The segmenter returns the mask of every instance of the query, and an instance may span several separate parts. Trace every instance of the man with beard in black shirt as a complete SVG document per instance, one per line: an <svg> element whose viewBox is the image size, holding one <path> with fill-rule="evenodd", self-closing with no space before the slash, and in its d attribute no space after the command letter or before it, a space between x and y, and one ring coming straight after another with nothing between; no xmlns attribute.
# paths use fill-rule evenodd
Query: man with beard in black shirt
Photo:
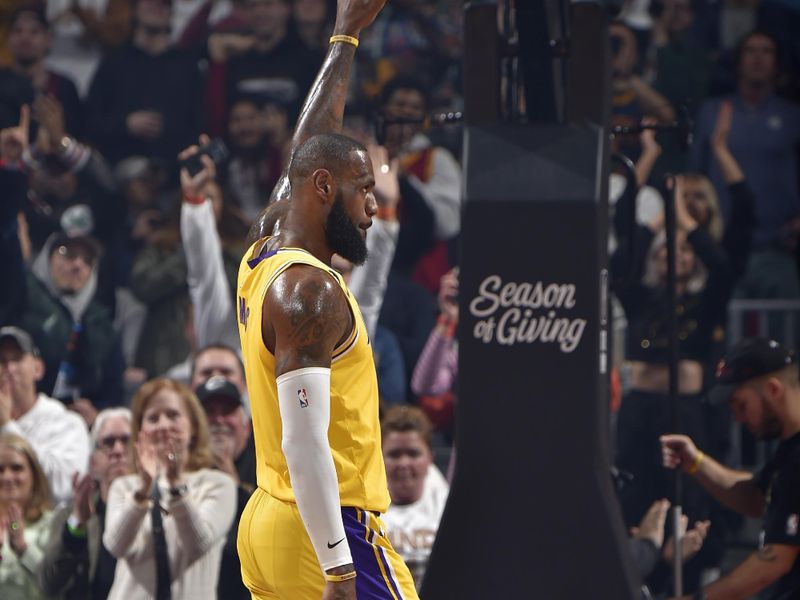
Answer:
<svg viewBox="0 0 800 600"><path fill-rule="evenodd" d="M778 449L770 461L756 474L733 470L718 463L698 449L688 436L666 435L661 438L664 465L669 468L680 468L694 476L701 485L718 500L730 508L751 517L762 517L762 526L758 549L733 571L687 598L714 600L725 599L750 598L774 584L769 600L787 600L800 597L800 531L800 382L796 355L774 341L755 338L744 340L732 348L717 368L716 383L710 394L711 403L728 402L738 422L745 424L758 439L767 440L780 438Z"/></svg>

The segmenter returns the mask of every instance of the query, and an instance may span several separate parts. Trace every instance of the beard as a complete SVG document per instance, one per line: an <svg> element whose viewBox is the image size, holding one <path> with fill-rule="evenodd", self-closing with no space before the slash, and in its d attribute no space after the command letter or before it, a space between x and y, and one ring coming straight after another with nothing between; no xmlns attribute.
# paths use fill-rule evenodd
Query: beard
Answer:
<svg viewBox="0 0 800 600"><path fill-rule="evenodd" d="M767 403L763 398L761 398L762 406L762 412L761 419L757 427L753 433L758 440L765 441L769 441L777 439L781 436L782 431L781 420L772 408Z"/></svg>
<svg viewBox="0 0 800 600"><path fill-rule="evenodd" d="M343 198L340 191L338 191L333 205L327 217L325 224L325 231L328 245L332 251L356 265L360 265L364 263L367 257L367 248L365 240L361 236L359 229L349 218L344 208Z"/></svg>

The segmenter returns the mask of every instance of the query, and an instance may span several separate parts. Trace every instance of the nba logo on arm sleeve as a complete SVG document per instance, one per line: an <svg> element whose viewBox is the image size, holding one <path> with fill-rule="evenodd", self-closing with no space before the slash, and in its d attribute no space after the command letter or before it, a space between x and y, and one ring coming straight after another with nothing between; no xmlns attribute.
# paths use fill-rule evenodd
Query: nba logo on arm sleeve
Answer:
<svg viewBox="0 0 800 600"><path fill-rule="evenodd" d="M250 310L246 303L244 298L240 297L238 299L238 305L239 321L246 331Z"/></svg>
<svg viewBox="0 0 800 600"><path fill-rule="evenodd" d="M301 408L305 408L309 406L309 401L307 395L306 388L301 388L303 389L298 389L297 394L299 402Z"/></svg>

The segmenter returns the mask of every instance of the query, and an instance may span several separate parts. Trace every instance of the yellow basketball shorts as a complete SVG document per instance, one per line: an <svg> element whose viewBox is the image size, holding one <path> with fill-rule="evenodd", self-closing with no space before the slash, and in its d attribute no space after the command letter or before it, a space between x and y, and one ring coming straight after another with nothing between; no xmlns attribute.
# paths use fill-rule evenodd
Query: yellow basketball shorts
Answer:
<svg viewBox="0 0 800 600"><path fill-rule="evenodd" d="M277 500L258 487L251 497L240 519L237 543L242 569L243 581L255 599L286 600L320 600L325 584L323 575L296 504ZM357 574L356 583L358 600L418 600L411 574L402 559L392 547L385 533L385 528L377 513L344 506L342 513L345 530Z"/></svg>

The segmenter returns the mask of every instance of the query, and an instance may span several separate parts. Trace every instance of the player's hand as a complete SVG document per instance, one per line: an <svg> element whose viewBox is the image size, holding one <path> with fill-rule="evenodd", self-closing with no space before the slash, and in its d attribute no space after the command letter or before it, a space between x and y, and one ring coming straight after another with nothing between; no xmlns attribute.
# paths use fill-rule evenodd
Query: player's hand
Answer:
<svg viewBox="0 0 800 600"><path fill-rule="evenodd" d="M668 434L660 437L662 453L663 466L671 469L680 468L687 472L694 465L700 452L693 442L688 436L676 434Z"/></svg>
<svg viewBox="0 0 800 600"><path fill-rule="evenodd" d="M323 593L322 600L356 600L356 589L355 578L347 581L334 583L330 582L326 583Z"/></svg>
<svg viewBox="0 0 800 600"><path fill-rule="evenodd" d="M386 0L338 0L336 20L333 33L357 36L361 30L371 24L385 4Z"/></svg>
<svg viewBox="0 0 800 600"><path fill-rule="evenodd" d="M323 592L322 600L356 600L356 577L348 580L340 582L326 582L325 588ZM330 575L343 575L350 573L355 569L352 563L331 568L325 572Z"/></svg>

